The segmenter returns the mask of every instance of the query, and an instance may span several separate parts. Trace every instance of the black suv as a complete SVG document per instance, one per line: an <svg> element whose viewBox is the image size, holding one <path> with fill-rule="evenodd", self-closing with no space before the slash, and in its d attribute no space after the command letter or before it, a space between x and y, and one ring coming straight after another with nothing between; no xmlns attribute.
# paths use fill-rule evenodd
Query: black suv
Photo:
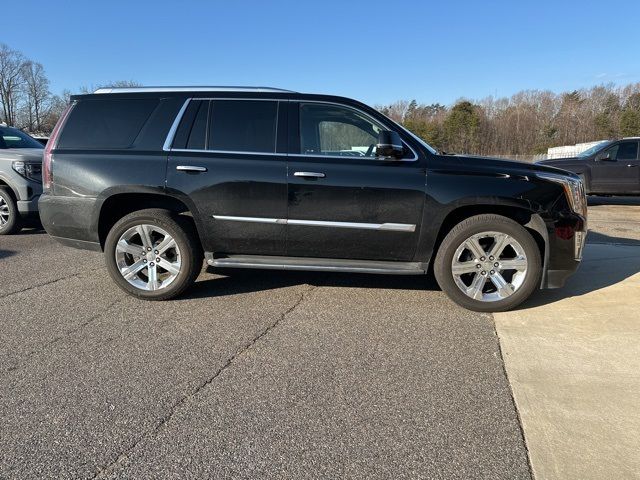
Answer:
<svg viewBox="0 0 640 480"><path fill-rule="evenodd" d="M640 138L623 138L625 139L604 141L597 144L573 158L561 158L542 161L538 164L557 167L573 172L579 175L583 181L587 194L612 195L640 195L640 175L639 144Z"/></svg>
<svg viewBox="0 0 640 480"><path fill-rule="evenodd" d="M334 96L303 94L270 88L179 87L107 89L72 97L72 104L60 120L46 148L43 163L44 193L40 200L41 219L47 231L65 245L105 252L106 265L115 282L129 294L143 299L162 300L176 296L190 286L202 268L203 256L210 266L399 274L426 274L431 266L442 289L461 306L478 311L508 310L519 304L537 288L560 287L580 263L586 230L586 204L582 184L576 175L553 168L505 161L442 154L379 112L354 100Z"/></svg>

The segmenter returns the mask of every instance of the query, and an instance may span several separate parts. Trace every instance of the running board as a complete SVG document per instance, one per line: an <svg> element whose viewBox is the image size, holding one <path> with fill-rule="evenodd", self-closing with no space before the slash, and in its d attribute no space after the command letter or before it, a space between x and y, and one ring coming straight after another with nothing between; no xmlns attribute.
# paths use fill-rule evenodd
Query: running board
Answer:
<svg viewBox="0 0 640 480"><path fill-rule="evenodd" d="M317 271L364 273L378 274L421 275L426 273L427 264L419 262L403 262L315 258L274 256L246 255L231 255L215 258L211 252L206 253L207 264L213 267L224 268L241 268Z"/></svg>

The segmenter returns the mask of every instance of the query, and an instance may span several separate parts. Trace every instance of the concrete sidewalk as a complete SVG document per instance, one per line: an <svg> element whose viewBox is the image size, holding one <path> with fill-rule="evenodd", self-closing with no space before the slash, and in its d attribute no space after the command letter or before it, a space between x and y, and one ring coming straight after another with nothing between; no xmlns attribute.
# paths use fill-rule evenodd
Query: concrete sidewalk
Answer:
<svg viewBox="0 0 640 480"><path fill-rule="evenodd" d="M621 479L640 478L640 272L640 246L587 245L584 263L564 289L541 292L520 310L495 315L496 326L508 375L522 422L535 479Z"/></svg>

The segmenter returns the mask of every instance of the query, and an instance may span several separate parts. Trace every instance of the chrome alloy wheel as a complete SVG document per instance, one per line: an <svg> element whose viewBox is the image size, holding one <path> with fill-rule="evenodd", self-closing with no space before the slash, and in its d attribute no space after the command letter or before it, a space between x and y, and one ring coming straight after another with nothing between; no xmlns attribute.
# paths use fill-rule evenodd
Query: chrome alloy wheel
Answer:
<svg viewBox="0 0 640 480"><path fill-rule="evenodd" d="M10 216L9 206L3 197L0 197L0 227L3 227L9 222Z"/></svg>
<svg viewBox="0 0 640 480"><path fill-rule="evenodd" d="M510 296L522 286L526 277L528 266L528 261L523 247L516 239L504 233L492 231L488 231L473 235L464 241L457 249L454 254L451 267L454 280L459 289L469 297L476 300L487 302L499 301Z"/></svg>
<svg viewBox="0 0 640 480"><path fill-rule="evenodd" d="M141 290L154 291L168 287L177 277L180 272L182 259L179 248L174 238L161 228L147 224L142 224L130 228L123 233L116 244L115 255L116 264L123 278L133 286Z"/></svg>

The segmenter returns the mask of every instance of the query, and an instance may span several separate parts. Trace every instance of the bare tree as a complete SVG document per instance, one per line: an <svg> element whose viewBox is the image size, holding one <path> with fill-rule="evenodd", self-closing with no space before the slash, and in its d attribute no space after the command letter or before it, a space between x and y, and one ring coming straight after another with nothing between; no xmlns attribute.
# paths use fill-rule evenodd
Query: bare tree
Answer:
<svg viewBox="0 0 640 480"><path fill-rule="evenodd" d="M17 107L22 87L22 69L25 59L21 53L12 49L5 44L0 44L0 103L2 103L2 108L3 120L10 125L15 125L16 121Z"/></svg>
<svg viewBox="0 0 640 480"><path fill-rule="evenodd" d="M42 129L42 122L47 110L51 96L49 89L49 81L45 74L43 66L39 63L28 61L22 65L22 75L24 82L24 88L26 99L26 103L27 117L28 121L26 126L29 131L34 132L40 132Z"/></svg>

